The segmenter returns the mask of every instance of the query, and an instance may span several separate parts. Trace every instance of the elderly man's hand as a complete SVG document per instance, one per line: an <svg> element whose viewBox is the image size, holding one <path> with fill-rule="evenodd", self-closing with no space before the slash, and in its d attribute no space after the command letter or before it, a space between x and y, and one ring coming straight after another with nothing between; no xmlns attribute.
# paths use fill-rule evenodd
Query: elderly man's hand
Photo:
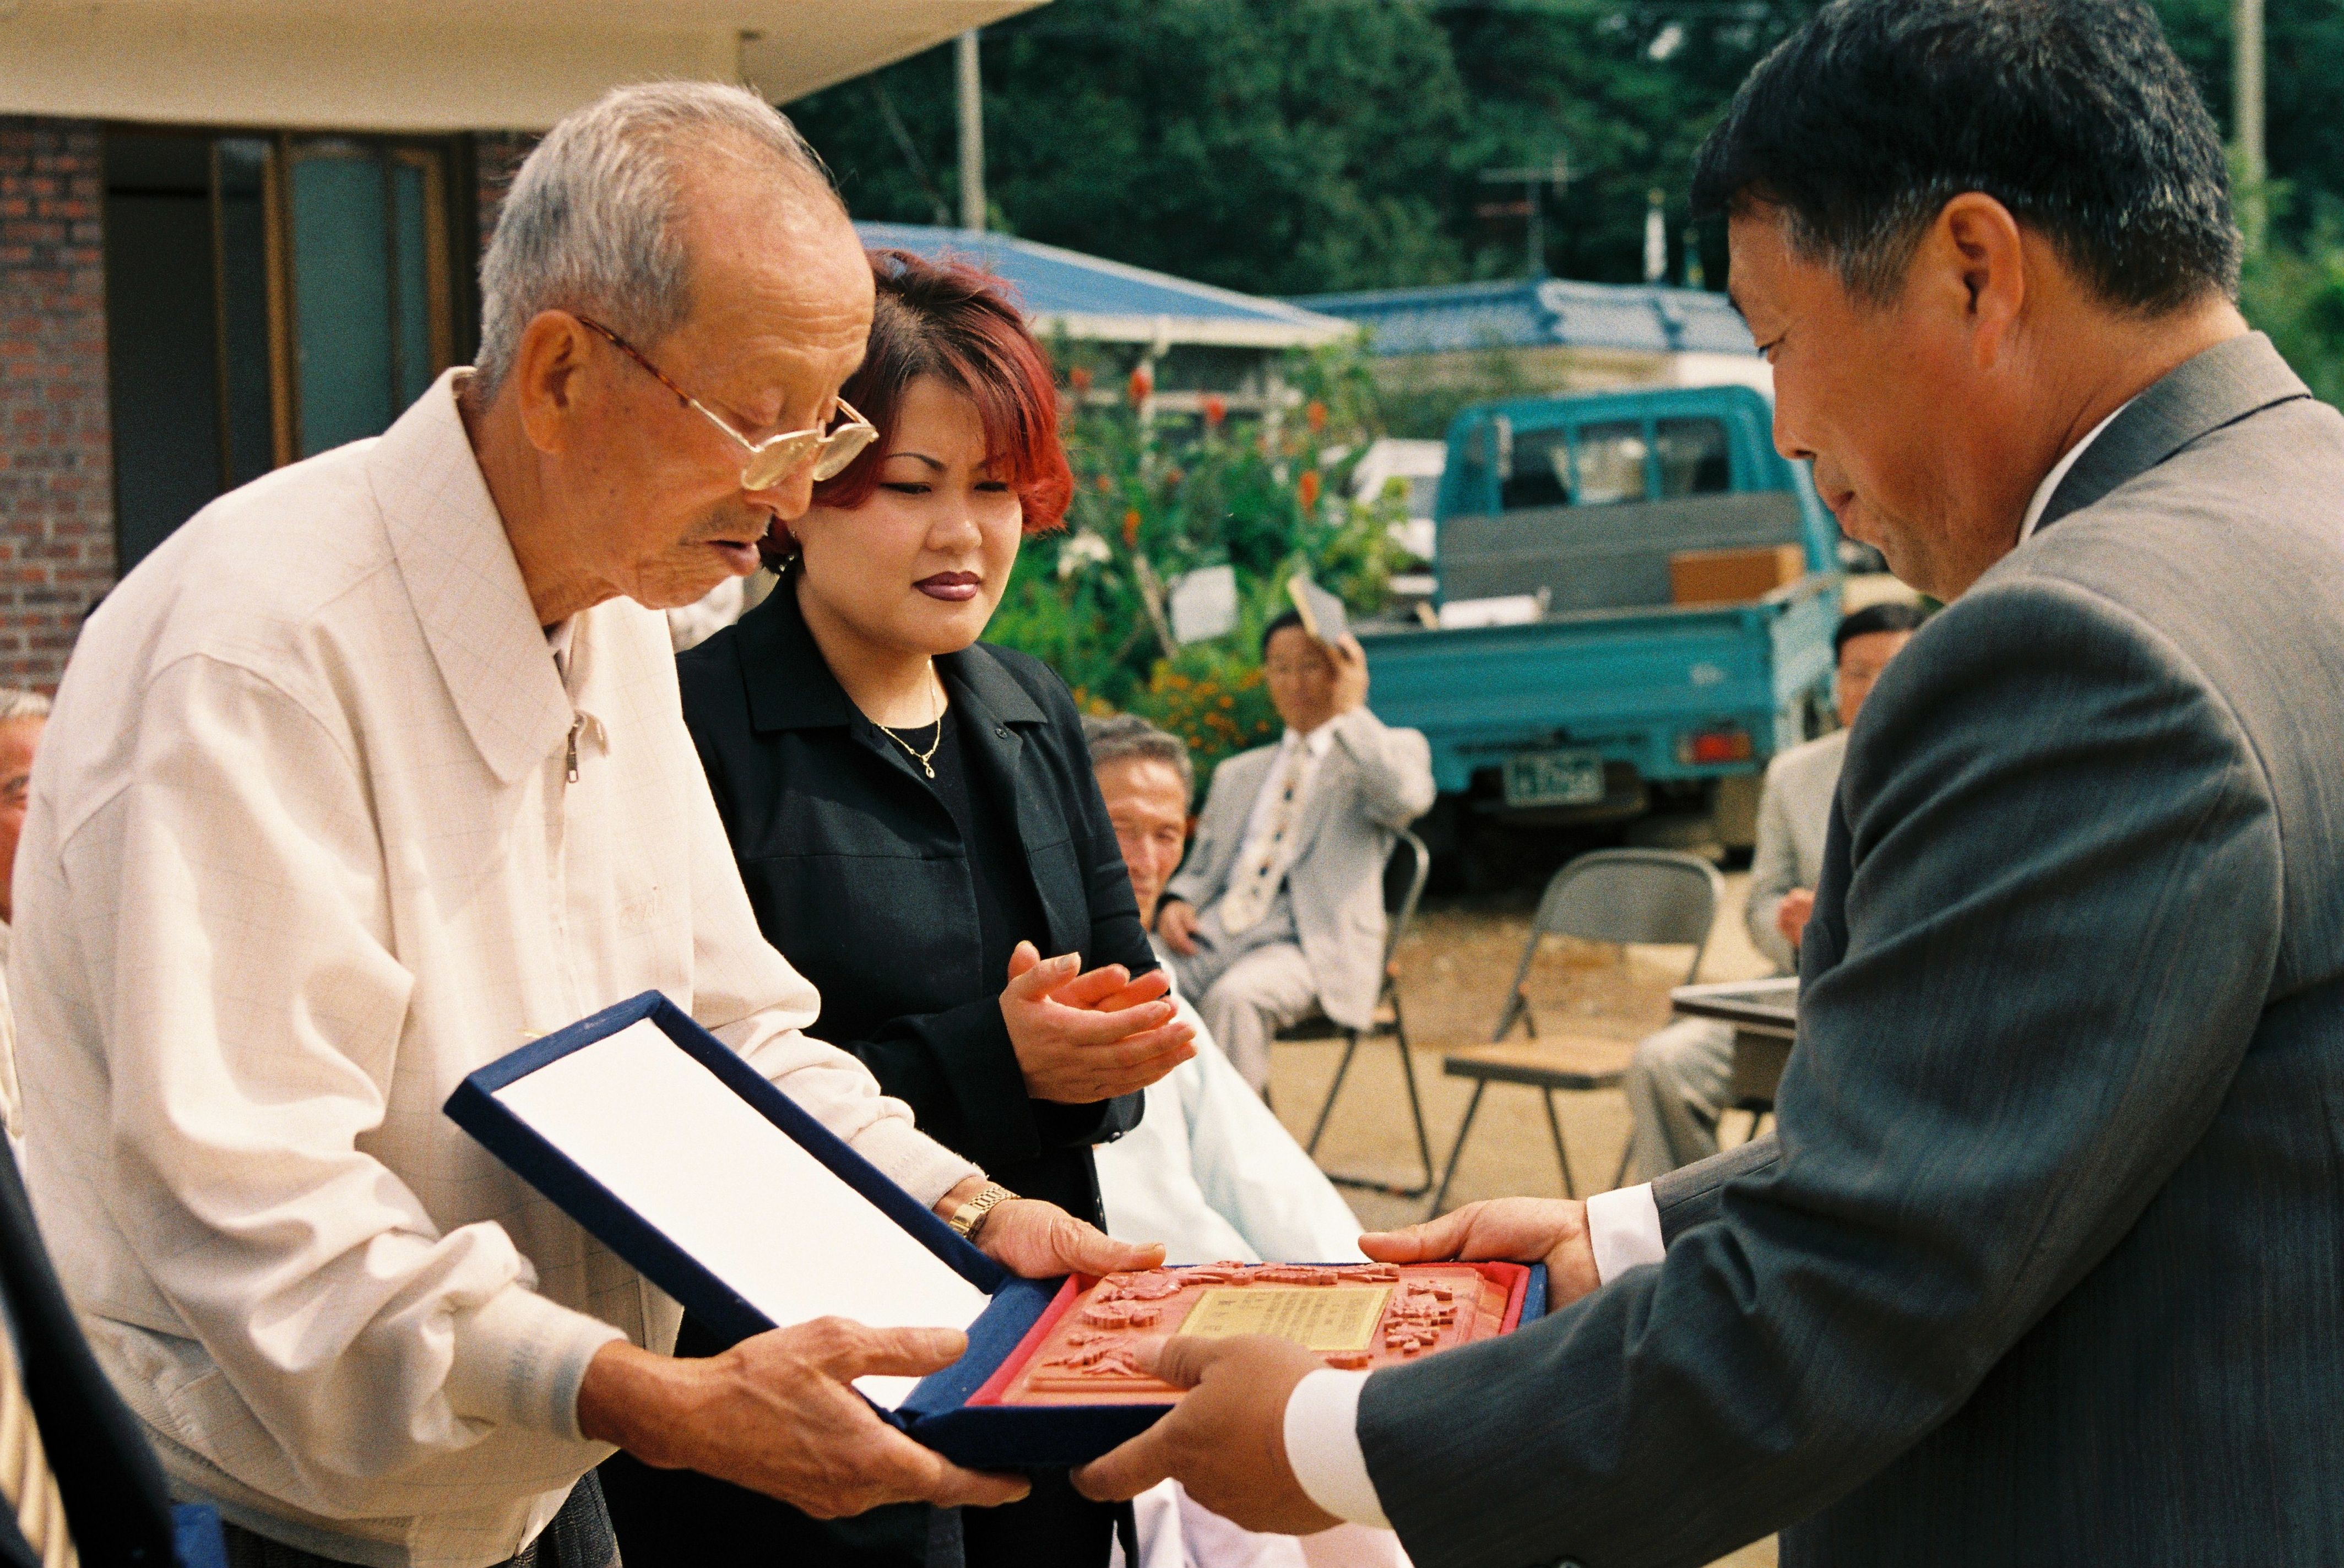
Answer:
<svg viewBox="0 0 2344 1568"><path fill-rule="evenodd" d="M860 1375L921 1376L950 1365L965 1350L965 1335L945 1329L876 1329L830 1317L757 1335L712 1358L678 1360L652 1354L622 1340L599 1350L581 1385L577 1411L581 1430L589 1439L613 1442L656 1468L689 1468L782 1500L818 1518L838 1517L899 1502L989 1506L1018 1500L1029 1490L1025 1479L964 1470L888 1426L850 1385Z"/></svg>
<svg viewBox="0 0 2344 1568"><path fill-rule="evenodd" d="M1176 1007L1162 996L1169 984L1158 972L1133 982L1120 965L1079 974L1080 956L1069 954L1044 961L1031 942L1021 942L1012 956L999 1004L1027 1091L1034 1098L1056 1103L1087 1104L1138 1091L1194 1056L1194 1028L1176 1020ZM1100 1005L1144 996L1107 1009Z"/></svg>
<svg viewBox="0 0 2344 1568"><path fill-rule="evenodd" d="M1556 1310L1593 1291L1601 1284L1586 1225L1586 1205L1581 1201L1511 1198L1473 1202L1433 1220L1395 1231L1362 1235L1359 1247L1371 1258L1384 1262L1403 1263L1451 1259L1544 1262L1548 1270L1549 1310Z"/></svg>
<svg viewBox="0 0 2344 1568"><path fill-rule="evenodd" d="M1157 1342L1141 1359L1156 1375L1189 1391L1168 1414L1139 1436L1072 1473L1076 1489L1095 1501L1127 1500L1167 1478L1177 1479L1204 1507L1249 1530L1296 1534L1314 1533L1342 1522L1310 1502L1293 1472L1284 1447L1284 1418L1288 1399L1303 1378L1324 1365L1317 1354L1286 1341L1263 1335L1219 1340L1177 1337Z"/></svg>

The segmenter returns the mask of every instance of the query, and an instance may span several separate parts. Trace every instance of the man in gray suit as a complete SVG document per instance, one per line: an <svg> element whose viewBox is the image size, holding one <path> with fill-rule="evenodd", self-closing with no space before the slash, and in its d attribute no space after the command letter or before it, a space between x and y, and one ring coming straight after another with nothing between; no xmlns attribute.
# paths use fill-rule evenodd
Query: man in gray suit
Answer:
<svg viewBox="0 0 2344 1568"><path fill-rule="evenodd" d="M1777 446L1812 463L1821 496L1910 583L1949 602L1884 674L1851 735L1817 901L1803 943L1801 1032L1778 1098L1779 1134L1590 1206L1508 1199L1367 1244L1376 1255L1545 1257L1560 1310L1519 1333L1362 1377L1277 1340L1168 1341L1160 1364L1195 1388L1163 1422L1077 1476L1106 1495L1170 1472L1204 1504L1255 1529L1388 1516L1421 1567L1697 1564L1778 1528L1785 1564L2331 1564L2344 1560L2344 418L2318 402L2230 304L2237 261L2220 138L2143 0L1835 0L1759 66L1702 155L1697 202L1729 214L1733 293L1775 369Z"/></svg>
<svg viewBox="0 0 2344 1568"><path fill-rule="evenodd" d="M1850 726L1887 663L1909 641L1924 617L1917 605L1894 601L1867 606L1844 617L1834 637L1837 713L1841 728L1774 756L1764 775L1744 918L1753 945L1783 975L1795 974L1802 933L1814 906L1832 805L1844 757ZM1631 1110L1630 1166L1639 1181L1648 1181L1718 1152L1717 1126L1731 1087L1733 1027L1717 1020L1686 1017L1672 1022L1639 1041L1622 1087Z"/></svg>
<svg viewBox="0 0 2344 1568"><path fill-rule="evenodd" d="M1386 930L1381 873L1396 834L1430 808L1435 794L1427 741L1417 730L1386 728L1366 706L1369 681L1364 655L1355 637L1321 643L1291 611L1267 628L1263 645L1266 684L1287 729L1280 743L1232 756L1216 770L1192 852L1165 892L1157 926L1181 986L1231 1061L1258 1092L1268 1082L1270 1045L1278 1029L1319 1012L1344 1027L1367 1029L1379 994Z"/></svg>

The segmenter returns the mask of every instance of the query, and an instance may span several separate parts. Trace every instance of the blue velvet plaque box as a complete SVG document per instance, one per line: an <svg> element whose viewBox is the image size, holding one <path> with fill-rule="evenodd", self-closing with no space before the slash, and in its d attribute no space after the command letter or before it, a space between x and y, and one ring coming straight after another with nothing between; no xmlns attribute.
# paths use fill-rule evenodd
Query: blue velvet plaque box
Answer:
<svg viewBox="0 0 2344 1568"><path fill-rule="evenodd" d="M997 1470L1083 1463L1147 1429L1169 1405L970 1403L1050 1310L1065 1282L1013 1278L869 1163L662 994L649 991L530 1044L469 1076L445 1104L446 1113L496 1156L727 1342L829 1310L884 1324L888 1302L819 1301L800 1310L793 1284L886 1274L885 1251L908 1254L937 1313L915 1306L895 1320L967 1327L968 1349L958 1361L894 1397L874 1399L883 1417L960 1464ZM787 1237L778 1251L713 1245L701 1210L732 1209L734 1228L784 1212L803 1227L816 1188L859 1211L860 1244L796 1256ZM848 1190L813 1171L758 1191L754 1163L730 1165L703 1206L698 1189L678 1189L726 1133L770 1138L768 1124ZM605 1046L604 1075L642 1068L622 1097L577 1075L589 1047ZM1524 1324L1544 1310L1544 1270L1532 1269L1519 1312ZM547 1087L567 1076L571 1122L545 1111ZM947 1302L956 1290L965 1294L965 1308Z"/></svg>

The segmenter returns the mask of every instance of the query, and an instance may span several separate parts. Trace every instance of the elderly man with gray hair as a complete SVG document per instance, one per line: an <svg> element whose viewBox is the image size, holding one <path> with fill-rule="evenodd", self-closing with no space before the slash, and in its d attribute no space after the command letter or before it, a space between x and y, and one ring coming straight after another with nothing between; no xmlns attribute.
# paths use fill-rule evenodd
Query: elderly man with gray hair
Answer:
<svg viewBox="0 0 2344 1568"><path fill-rule="evenodd" d="M1154 1262L1041 1203L974 1204L983 1174L920 1133L852 1056L805 1037L816 994L760 936L682 717L662 611L755 567L757 540L871 439L836 393L863 354L873 302L870 268L826 177L784 119L745 92L668 83L618 91L555 126L520 170L484 267L480 363L443 378L382 437L323 454L220 499L146 560L90 620L65 680L34 786L18 867L20 1059L37 1214L103 1363L143 1420L178 1492L219 1504L236 1564L602 1568L616 1556L591 1468L619 1444L657 1466L691 1466L830 1515L894 1501L1000 1503L1025 1482L961 1471L880 1422L850 1380L934 1371L958 1356L962 1335L822 1320L763 1334L708 1361L670 1359L679 1308L467 1138L440 1109L463 1076L529 1039L648 988L661 989L874 1163L1014 1270L1043 1275Z"/></svg>

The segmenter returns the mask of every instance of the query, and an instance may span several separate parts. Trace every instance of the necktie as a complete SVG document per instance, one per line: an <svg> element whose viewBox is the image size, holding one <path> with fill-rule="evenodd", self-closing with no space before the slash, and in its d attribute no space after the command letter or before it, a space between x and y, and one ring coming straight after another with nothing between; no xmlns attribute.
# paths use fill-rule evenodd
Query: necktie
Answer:
<svg viewBox="0 0 2344 1568"><path fill-rule="evenodd" d="M1269 908L1288 865L1286 847L1294 827L1303 766L1308 754L1304 745L1292 746L1278 786L1268 832L1258 852L1242 870L1219 904L1218 923L1226 935L1238 935L1258 922Z"/></svg>
<svg viewBox="0 0 2344 1568"><path fill-rule="evenodd" d="M13 1337L0 1319L0 1496L15 1513L23 1536L44 1568L76 1568L77 1557L56 1482L47 1463L32 1408L25 1390Z"/></svg>

